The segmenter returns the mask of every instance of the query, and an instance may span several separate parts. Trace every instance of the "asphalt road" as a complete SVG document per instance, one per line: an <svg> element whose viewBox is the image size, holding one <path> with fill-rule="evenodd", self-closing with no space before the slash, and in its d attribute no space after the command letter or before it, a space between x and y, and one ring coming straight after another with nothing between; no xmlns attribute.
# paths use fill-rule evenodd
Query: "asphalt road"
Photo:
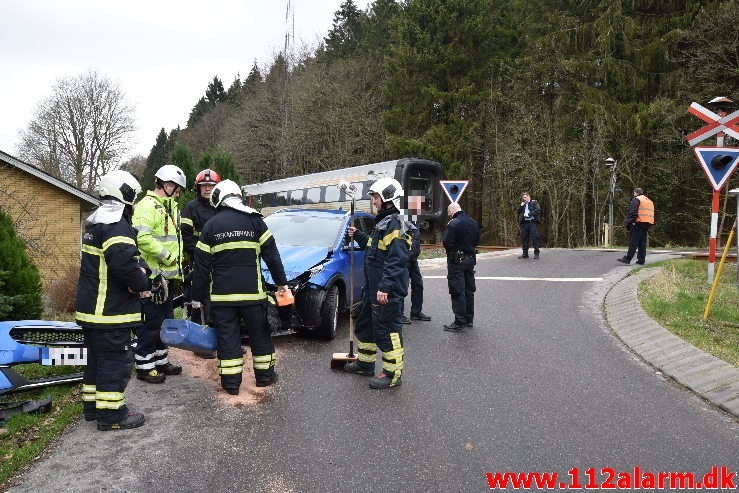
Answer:
<svg viewBox="0 0 739 493"><path fill-rule="evenodd" d="M607 479L599 470L686 471L701 476L716 465L739 471L739 422L660 375L625 348L603 323L602 304L606 292L630 270L614 261L622 252L543 250L540 260L517 260L518 250L485 254L478 259L475 328L462 333L444 332L441 326L452 319L443 263L427 262L422 267L426 288L424 310L433 320L404 326L406 356L402 387L384 391L369 390L366 378L329 369L332 353L347 350L346 327L338 340L328 343L291 335L278 339L280 382L261 402L240 406L225 405L208 381L185 376L169 378L167 384L155 386L133 380L127 392L128 403L147 414L147 425L137 430L101 433L91 423L79 422L8 491L111 491L160 492L184 491L337 492L472 492L489 491L486 473L558 471L561 481L569 482L568 471L578 467L580 484L587 484L586 468L595 468L598 483Z"/></svg>

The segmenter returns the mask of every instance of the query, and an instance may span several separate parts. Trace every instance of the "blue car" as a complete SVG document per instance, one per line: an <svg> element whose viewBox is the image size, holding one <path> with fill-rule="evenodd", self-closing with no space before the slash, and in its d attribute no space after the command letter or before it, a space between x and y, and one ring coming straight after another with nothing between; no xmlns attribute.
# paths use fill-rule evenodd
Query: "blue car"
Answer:
<svg viewBox="0 0 739 493"><path fill-rule="evenodd" d="M364 251L354 241L353 248L354 256L352 277L351 258L352 246L348 244L346 233L352 215L346 210L306 209L281 209L264 218L276 241L290 287L295 297L295 306L291 324L293 329L312 332L320 338L330 340L336 336L339 313L348 311L351 298L350 287L353 283L353 298L355 302L359 301L364 280ZM374 217L366 212L355 212L354 224L357 229L370 233L374 227ZM263 277L268 291L274 291L276 287L266 264L262 262ZM270 322L274 330L277 308L271 307Z"/></svg>

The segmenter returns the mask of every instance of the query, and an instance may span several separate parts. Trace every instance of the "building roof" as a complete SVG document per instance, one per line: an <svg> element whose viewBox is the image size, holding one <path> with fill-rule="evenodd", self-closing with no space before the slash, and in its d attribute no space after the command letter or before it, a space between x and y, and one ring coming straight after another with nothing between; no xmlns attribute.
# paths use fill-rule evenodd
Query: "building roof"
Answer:
<svg viewBox="0 0 739 493"><path fill-rule="evenodd" d="M40 170L27 163L23 162L16 158L0 150L0 161L3 161L52 185L78 197L78 198L95 206L100 206L100 201L91 195Z"/></svg>

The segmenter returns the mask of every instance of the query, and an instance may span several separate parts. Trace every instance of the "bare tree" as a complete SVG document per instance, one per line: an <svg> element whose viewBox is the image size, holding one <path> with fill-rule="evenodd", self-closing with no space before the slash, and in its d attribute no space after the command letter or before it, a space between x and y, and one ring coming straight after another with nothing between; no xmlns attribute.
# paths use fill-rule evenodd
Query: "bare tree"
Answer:
<svg viewBox="0 0 739 493"><path fill-rule="evenodd" d="M123 154L128 150L129 140L134 130L133 109L126 103L124 94L118 86L93 70L77 77L60 79L54 83L51 95L38 104L34 117L26 130L20 132L21 138L18 153L25 160L50 174L91 193L98 178L116 167Z"/></svg>

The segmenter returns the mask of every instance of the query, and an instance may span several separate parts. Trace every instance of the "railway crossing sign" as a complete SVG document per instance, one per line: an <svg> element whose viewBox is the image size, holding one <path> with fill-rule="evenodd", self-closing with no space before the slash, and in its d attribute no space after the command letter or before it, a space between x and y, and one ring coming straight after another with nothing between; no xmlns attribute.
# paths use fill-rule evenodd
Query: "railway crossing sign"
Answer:
<svg viewBox="0 0 739 493"><path fill-rule="evenodd" d="M709 124L686 136L686 139L692 146L718 133L723 132L739 140L739 110L735 111L728 115L720 115L711 111L697 103L693 102L687 111L702 120Z"/></svg>
<svg viewBox="0 0 739 493"><path fill-rule="evenodd" d="M701 165L709 179L715 191L719 191L727 181L739 162L739 148L723 147L703 147L695 146L694 151Z"/></svg>
<svg viewBox="0 0 739 493"><path fill-rule="evenodd" d="M459 181L441 180L440 183L445 193L451 202L458 202L468 185L468 181L466 180Z"/></svg>

